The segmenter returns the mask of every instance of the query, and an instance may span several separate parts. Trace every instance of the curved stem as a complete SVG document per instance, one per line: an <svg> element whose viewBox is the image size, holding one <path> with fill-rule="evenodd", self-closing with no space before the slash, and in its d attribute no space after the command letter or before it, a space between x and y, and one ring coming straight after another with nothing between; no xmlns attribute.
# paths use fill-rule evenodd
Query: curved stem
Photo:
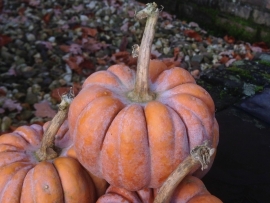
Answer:
<svg viewBox="0 0 270 203"><path fill-rule="evenodd" d="M159 11L156 3L148 3L146 8L140 11L136 14L136 18L141 19L147 17L146 25L145 28L142 39L141 44L139 48L139 53L137 67L136 79L135 83L135 87L133 91L128 94L129 98L134 101L139 102L145 102L153 100L155 98L155 94L150 91L149 86L149 62L150 60L152 43L154 38L156 24L158 19L159 13Z"/></svg>
<svg viewBox="0 0 270 203"><path fill-rule="evenodd" d="M52 120L50 124L44 134L41 143L41 147L36 151L36 155L39 161L42 161L52 159L57 157L58 155L56 151L55 153L54 146L55 136L57 132L67 117L69 107L71 102L73 98L73 94L69 93L62 96L62 99L60 105L59 103L58 111L54 118Z"/></svg>
<svg viewBox="0 0 270 203"><path fill-rule="evenodd" d="M178 165L178 166L171 174L163 184L159 190L157 195L155 198L154 203L166 203L170 202L170 200L176 188L179 184L185 177L187 175L191 172L197 169L201 164L201 169L203 170L207 168L209 163L210 163L210 158L214 153L215 149L212 148L212 149L208 147L208 142L204 142L204 144L196 147L191 151L191 155L190 155L182 162Z"/></svg>

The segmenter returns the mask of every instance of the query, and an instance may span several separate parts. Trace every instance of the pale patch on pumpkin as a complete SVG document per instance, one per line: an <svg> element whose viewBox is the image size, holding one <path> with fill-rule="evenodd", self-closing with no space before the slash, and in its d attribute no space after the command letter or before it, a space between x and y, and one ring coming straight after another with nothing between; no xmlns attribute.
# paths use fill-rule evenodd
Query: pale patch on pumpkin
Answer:
<svg viewBox="0 0 270 203"><path fill-rule="evenodd" d="M129 91L133 89L135 84L135 78L136 74L134 70L130 69L129 67L122 64L117 64L108 68L108 71L112 73L116 76L117 76L119 81L120 81L122 85L126 87L127 91Z"/></svg>
<svg viewBox="0 0 270 203"><path fill-rule="evenodd" d="M186 127L189 141L189 145L190 149L191 149L202 143L206 137L205 134L206 133L201 121L199 119L195 114L180 103L178 101L171 99L170 100L166 102L166 104L176 111L182 120Z"/></svg>
<svg viewBox="0 0 270 203"><path fill-rule="evenodd" d="M189 72L182 68L176 67L175 67L168 70L166 70L161 73L153 84L153 90L157 92L161 92L175 87L182 84L189 83L195 83L195 81L193 77L191 76Z"/></svg>
<svg viewBox="0 0 270 203"><path fill-rule="evenodd" d="M103 146L103 141L106 133L112 121L118 112L123 108L123 104L118 100L114 98L108 97L101 97L94 100L88 104L86 108L84 108L77 120L75 127L74 136L75 150L79 160L83 165L95 175L102 178L100 171L100 151ZM96 118L100 119L104 122L96 122ZM85 133L87 133L87 137L85 137Z"/></svg>
<svg viewBox="0 0 270 203"><path fill-rule="evenodd" d="M109 90L109 89L95 84L91 85L89 84L81 90L80 94L77 95L74 99L70 106L68 118L69 124L70 135L74 138L74 133L76 122L81 111L86 107L88 103L90 103L96 99L101 97L105 97L113 95L113 92ZM86 97L85 98L85 93L88 96Z"/></svg>
<svg viewBox="0 0 270 203"><path fill-rule="evenodd" d="M8 182L7 180L5 187L4 185L4 189L3 186L0 193L0 202L4 203L7 202L20 202L20 197L21 189L23 182L24 179L27 173L32 166L27 164L23 163L21 168L13 174L13 175Z"/></svg>
<svg viewBox="0 0 270 203"><path fill-rule="evenodd" d="M169 97L171 97L178 94L188 94L199 99L206 104L212 115L214 115L215 111L214 104L213 100L207 91L201 87L199 85L190 83L188 83L180 85L168 90L161 93L160 94L160 100L163 101L167 99Z"/></svg>
<svg viewBox="0 0 270 203"><path fill-rule="evenodd" d="M91 85L96 84L102 86L108 87L108 86L112 88L117 88L122 87L121 85L121 81L112 73L108 71L99 71L90 75L84 82L82 88L83 88L88 85L91 84Z"/></svg>

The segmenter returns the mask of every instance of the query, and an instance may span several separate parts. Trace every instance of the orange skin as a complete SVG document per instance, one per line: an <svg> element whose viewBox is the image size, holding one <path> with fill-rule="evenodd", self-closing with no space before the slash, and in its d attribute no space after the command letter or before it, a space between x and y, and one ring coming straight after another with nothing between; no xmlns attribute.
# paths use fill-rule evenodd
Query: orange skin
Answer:
<svg viewBox="0 0 270 203"><path fill-rule="evenodd" d="M87 172L76 159L67 156L72 145L68 130L68 122L63 123L56 136L55 146L62 150L59 156L56 159L39 162L36 158L34 152L39 149L44 129L42 126L36 124L29 126L24 126L17 128L14 132L5 134L0 137L0 202L3 203L45 203L49 202L56 203L72 203L95 202L96 198L95 188L91 178ZM45 129L48 124L45 124Z"/></svg>
<svg viewBox="0 0 270 203"><path fill-rule="evenodd" d="M135 71L124 65L113 65L106 71L99 71L89 76L85 81L81 91L72 102L69 111L69 121L70 133L73 138L75 151L78 159L86 169L98 177L103 178L111 184L132 191L137 191L143 188L159 188L171 172L188 156L191 149L200 144L205 140L212 141L212 147L216 148L218 141L218 125L215 119L215 110L214 103L210 95L201 87L197 85L193 77L184 69L176 67L168 68L163 62L156 60L151 60L149 70L149 89L157 95L153 101L145 102L134 102L126 95L133 90L135 82ZM195 173L201 178L207 171Z"/></svg>
<svg viewBox="0 0 270 203"><path fill-rule="evenodd" d="M216 197L210 194L201 180L193 176L186 176L183 180L177 187L173 194L171 198L170 203L222 203L222 201ZM107 190L105 195L101 196L96 203L118 202L129 203L153 203L156 195L157 191L156 189L145 189L138 191L134 192L113 186L110 186Z"/></svg>

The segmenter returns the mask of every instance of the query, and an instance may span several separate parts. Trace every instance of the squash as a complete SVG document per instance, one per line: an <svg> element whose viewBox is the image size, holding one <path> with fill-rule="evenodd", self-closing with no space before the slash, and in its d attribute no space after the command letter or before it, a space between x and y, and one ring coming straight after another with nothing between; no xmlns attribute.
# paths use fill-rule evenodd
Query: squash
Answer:
<svg viewBox="0 0 270 203"><path fill-rule="evenodd" d="M14 203L25 202L29 203L34 202L57 202L61 203L64 202L69 203L74 202L95 202L95 190L93 182L87 172L76 159L66 156L69 152L71 144L68 138L69 134L67 130L68 123L66 121L57 132L55 146L61 151L60 156L54 159L40 162L36 157L35 152L39 147L44 130L41 126L36 124L29 126L18 127L14 132L8 133L0 136L0 191L0 203L10 202Z"/></svg>
<svg viewBox="0 0 270 203"><path fill-rule="evenodd" d="M29 126L23 126L19 127L13 132L0 136L0 202L5 203L9 202L16 203L32 202L39 203L45 202L66 203L72 203L83 202L88 203L95 202L97 198L95 188L90 175L75 158L67 156L72 153L72 143L69 135L68 124L66 118L68 109L71 99L65 95L59 107L59 111L50 123L43 126L36 124Z"/></svg>
<svg viewBox="0 0 270 203"><path fill-rule="evenodd" d="M155 7L147 20L146 27L139 52L137 72L122 64L117 64L110 67L105 71L95 72L84 81L82 89L71 104L68 116L70 131L74 144L74 149L81 164L89 171L95 175L106 180L112 185L133 191L137 191L143 188L159 188L172 171L188 156L191 149L207 140L216 148L219 136L218 127L215 117L215 109L213 100L206 90L199 86L189 72L179 67L168 68L161 60L150 60L150 48L153 41L149 42L149 35L153 35L158 12ZM201 178L207 171L202 172L196 172ZM147 11L153 9L147 7Z"/></svg>
<svg viewBox="0 0 270 203"><path fill-rule="evenodd" d="M220 199L210 194L201 180L193 176L186 176L184 180L178 185L171 199L170 198L170 203L223 203ZM105 195L101 196L96 203L120 202L127 203L153 203L158 189L144 189L134 192L113 186L110 186L107 190Z"/></svg>

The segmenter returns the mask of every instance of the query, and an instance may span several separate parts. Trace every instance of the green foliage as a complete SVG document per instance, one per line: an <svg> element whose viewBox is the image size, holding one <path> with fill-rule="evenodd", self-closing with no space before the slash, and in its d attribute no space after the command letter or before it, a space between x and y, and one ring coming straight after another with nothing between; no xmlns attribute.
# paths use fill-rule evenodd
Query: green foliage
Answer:
<svg viewBox="0 0 270 203"><path fill-rule="evenodd" d="M261 63L259 64L265 65L270 67L270 62L269 61L261 60L257 62Z"/></svg>
<svg viewBox="0 0 270 203"><path fill-rule="evenodd" d="M256 94L257 92L261 92L263 90L263 86L256 86L255 89Z"/></svg>
<svg viewBox="0 0 270 203"><path fill-rule="evenodd" d="M233 66L226 69L228 70L236 74L237 74L241 77L252 79L252 76L248 70L245 70L241 68L235 67L237 66Z"/></svg>

